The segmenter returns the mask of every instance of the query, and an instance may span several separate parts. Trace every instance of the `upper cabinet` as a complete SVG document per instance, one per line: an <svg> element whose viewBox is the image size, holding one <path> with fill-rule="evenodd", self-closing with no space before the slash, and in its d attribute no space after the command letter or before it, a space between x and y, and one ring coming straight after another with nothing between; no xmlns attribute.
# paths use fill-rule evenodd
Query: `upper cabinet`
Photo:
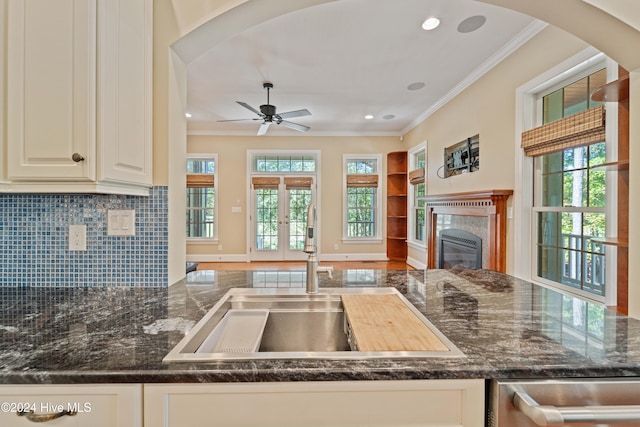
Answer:
<svg viewBox="0 0 640 427"><path fill-rule="evenodd" d="M5 191L20 192L87 192L147 195L152 183L152 0L8 0L4 22L7 28L5 45L6 77L6 112L4 116L6 132L6 167L3 178Z"/></svg>

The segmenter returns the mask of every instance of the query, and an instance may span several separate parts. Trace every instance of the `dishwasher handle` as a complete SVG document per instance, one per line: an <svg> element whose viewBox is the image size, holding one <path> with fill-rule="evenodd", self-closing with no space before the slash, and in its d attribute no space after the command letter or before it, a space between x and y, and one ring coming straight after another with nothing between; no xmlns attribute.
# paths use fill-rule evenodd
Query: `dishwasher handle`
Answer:
<svg viewBox="0 0 640 427"><path fill-rule="evenodd" d="M608 423L640 421L640 405L600 406L568 406L564 407L548 406L542 406L528 394L520 391L515 391L512 401L515 407L530 419L538 426L561 426L567 423L585 422L598 423Z"/></svg>

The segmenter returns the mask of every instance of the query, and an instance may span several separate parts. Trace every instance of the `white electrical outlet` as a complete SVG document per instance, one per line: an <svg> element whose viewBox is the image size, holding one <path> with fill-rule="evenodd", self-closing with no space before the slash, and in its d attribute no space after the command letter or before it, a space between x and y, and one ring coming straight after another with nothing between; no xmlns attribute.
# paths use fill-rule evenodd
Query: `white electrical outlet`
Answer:
<svg viewBox="0 0 640 427"><path fill-rule="evenodd" d="M86 225L82 224L75 224L73 225L69 225L69 251L86 251Z"/></svg>

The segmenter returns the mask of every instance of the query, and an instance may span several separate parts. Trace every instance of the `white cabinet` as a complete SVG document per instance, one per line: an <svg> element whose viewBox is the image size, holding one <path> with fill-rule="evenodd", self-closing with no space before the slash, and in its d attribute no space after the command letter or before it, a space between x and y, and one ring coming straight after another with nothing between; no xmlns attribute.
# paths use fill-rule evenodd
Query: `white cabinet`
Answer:
<svg viewBox="0 0 640 427"><path fill-rule="evenodd" d="M142 427L143 423L142 408L142 384L131 384L115 385L107 384L103 385L0 385L0 425L4 427L25 427L34 425L34 421L28 419L27 415L18 416L17 412L34 412L30 417L36 417L35 422L44 422L41 418L60 416L45 424L65 427L69 426L114 427ZM76 415L62 415L63 411L76 411Z"/></svg>
<svg viewBox="0 0 640 427"><path fill-rule="evenodd" d="M10 192L95 192L137 194L147 194L152 182L152 0L4 0L6 4L6 78L6 169L4 176Z"/></svg>
<svg viewBox="0 0 640 427"><path fill-rule="evenodd" d="M484 380L417 380L411 381L304 382L296 383L144 384L144 398L145 427L207 427L212 425L237 426L382 426L454 426L477 427L484 426Z"/></svg>

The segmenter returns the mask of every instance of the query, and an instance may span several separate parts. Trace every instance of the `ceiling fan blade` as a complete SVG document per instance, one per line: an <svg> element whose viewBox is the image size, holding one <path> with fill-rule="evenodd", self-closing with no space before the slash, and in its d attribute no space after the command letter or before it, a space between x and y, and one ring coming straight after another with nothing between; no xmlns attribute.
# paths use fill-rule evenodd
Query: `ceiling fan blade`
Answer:
<svg viewBox="0 0 640 427"><path fill-rule="evenodd" d="M307 109L299 109L301 110L297 110L281 113L277 115L284 119L298 117L311 115L311 111L310 113Z"/></svg>
<svg viewBox="0 0 640 427"><path fill-rule="evenodd" d="M258 136L266 134L267 131L269 127L272 122L264 122L260 127L257 133Z"/></svg>
<svg viewBox="0 0 640 427"><path fill-rule="evenodd" d="M235 101L239 104L245 108L249 110L262 117L265 116L258 110L257 110L251 106L244 102L239 101Z"/></svg>
<svg viewBox="0 0 640 427"><path fill-rule="evenodd" d="M277 123L291 129L293 129L302 132L307 132L310 128L310 127L291 122L284 120L281 121Z"/></svg>
<svg viewBox="0 0 640 427"><path fill-rule="evenodd" d="M235 119L221 120L216 121L218 122L226 122L243 121L247 121L262 120L262 118L250 118L246 119Z"/></svg>

